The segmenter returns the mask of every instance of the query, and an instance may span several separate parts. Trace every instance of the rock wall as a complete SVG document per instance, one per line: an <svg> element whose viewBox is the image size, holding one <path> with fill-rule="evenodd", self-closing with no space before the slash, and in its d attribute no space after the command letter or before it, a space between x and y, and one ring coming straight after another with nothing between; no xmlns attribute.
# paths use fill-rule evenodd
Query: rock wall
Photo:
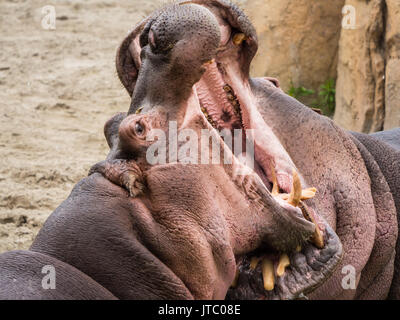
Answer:
<svg viewBox="0 0 400 320"><path fill-rule="evenodd" d="M293 82L294 87L303 87L317 91L321 85L331 78L336 79L336 110L334 118L335 122L347 129L366 133L400 127L400 0L336 0L332 1L312 0L242 0L240 2L258 31L260 47L252 67L252 76L276 76L281 82L283 88L286 92ZM354 20L349 10L342 16L342 8L354 8ZM310 105L311 100L303 99ZM345 25L342 29L342 21Z"/></svg>
<svg viewBox="0 0 400 320"><path fill-rule="evenodd" d="M400 0L373 0L369 1L353 0L346 0L346 4L355 7L356 25L354 29L343 29L340 37L339 48L338 75L336 97L336 111L334 119L340 126L349 129L368 133L400 126Z"/></svg>
<svg viewBox="0 0 400 320"><path fill-rule="evenodd" d="M384 47L385 19L384 15L385 7L385 1L379 0L365 1L347 0L345 5L352 5L355 9L356 24L354 29L342 29L339 48L338 75L336 97L336 111L334 119L342 127L356 131L371 132L383 129L383 125L385 113L385 64Z"/></svg>
<svg viewBox="0 0 400 320"><path fill-rule="evenodd" d="M318 90L320 85L330 78L336 78L336 73L338 46L341 26L341 11L344 4L344 0L327 1L323 0L246 0L242 6L256 27L259 37L260 46L258 54L252 66L252 75L257 76L268 75L279 79L284 90L288 90L292 80L295 87L302 86L308 89Z"/></svg>
<svg viewBox="0 0 400 320"><path fill-rule="evenodd" d="M386 22L385 45L386 70L385 71L386 75L385 86L385 117L384 128L385 130L397 127L400 127L400 0L386 0L386 7L387 5L386 14L387 18Z"/></svg>

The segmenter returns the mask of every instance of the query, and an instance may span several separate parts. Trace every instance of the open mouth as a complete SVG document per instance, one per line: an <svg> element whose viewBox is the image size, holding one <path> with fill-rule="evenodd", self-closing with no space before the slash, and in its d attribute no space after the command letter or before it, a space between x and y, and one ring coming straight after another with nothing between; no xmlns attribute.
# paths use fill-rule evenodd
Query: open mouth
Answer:
<svg viewBox="0 0 400 320"><path fill-rule="evenodd" d="M293 299L304 298L334 272L334 268L325 268L328 262L333 266L337 264L340 259L340 255L334 255L341 251L341 245L332 229L318 218L301 200L299 204L305 219L316 224L316 234L302 246L298 246L293 252L280 252L266 245L253 252L237 258L237 276L227 296L228 299ZM250 46L254 46L254 35L245 33L237 23L238 16L225 17L217 16L220 25L221 35L221 43L216 58L204 65L206 70L200 81L194 86L203 114L211 125L218 131L241 129L245 133L248 128L261 132L266 130L265 125L260 115L256 112L257 107L250 88L250 84L246 79L247 67L242 64L246 60L245 53ZM270 152L255 141L255 171L268 189L273 195L290 202L284 192L296 193L294 184L290 190L286 184L279 185L274 167L274 159ZM305 201L315 195L315 189L311 188L303 191ZM219 10L211 9L215 14Z"/></svg>
<svg viewBox="0 0 400 320"><path fill-rule="evenodd" d="M303 197L299 205L305 219L316 224L316 235L302 246L298 246L293 252L280 252L267 245L243 256L237 257L237 274L234 282L227 295L227 299L303 299L333 273L334 268L326 268L327 264L336 265L340 259L341 245L332 229L326 224L315 216L314 212L305 205L304 201L315 196L316 189L310 188L301 191ZM246 36L237 29L235 34L223 35L223 39L229 38L228 42L220 49L217 58L205 65L206 70L200 81L194 86L194 90L197 95L202 112L209 123L218 131L242 129L244 136L247 129L257 129L253 126L258 122L252 120L251 110L256 108L251 97L250 86L243 83L240 67L237 63L240 52L246 44ZM279 187L274 170L271 156L262 146L255 144L255 165L254 170L271 193L278 198L288 201L290 196L286 192L295 193L293 185L290 190ZM220 28L226 32L228 28Z"/></svg>
<svg viewBox="0 0 400 320"><path fill-rule="evenodd" d="M311 238L303 240L297 248L282 248L265 243L256 250L236 257L237 267L237 276L228 293L227 299L294 299L303 298L319 286L334 272L342 257L342 247L338 236L306 201L315 196L316 190L312 188L303 189L301 180L291 159L282 145L264 121L258 110L257 101L252 92L249 77L250 62L257 50L257 39L254 29L238 8L222 0L181 1L182 5L193 3L204 6L214 14L220 27L221 41L215 58L203 64L204 72L201 78L192 88L191 101L195 100L205 118L216 131L241 129L246 140L246 130L252 130L254 142L255 171L277 203L302 219L315 225L315 233ZM140 65L140 47L138 39L144 26L138 26L124 42L120 49L130 51L130 57L117 60L117 67L121 79L128 91L132 94Z"/></svg>

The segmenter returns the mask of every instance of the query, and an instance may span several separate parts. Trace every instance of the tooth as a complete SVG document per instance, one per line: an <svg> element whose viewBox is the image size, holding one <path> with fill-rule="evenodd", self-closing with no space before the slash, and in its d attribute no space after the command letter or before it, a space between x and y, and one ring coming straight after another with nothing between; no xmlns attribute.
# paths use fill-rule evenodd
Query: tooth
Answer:
<svg viewBox="0 0 400 320"><path fill-rule="evenodd" d="M135 113L136 114L141 114L141 113L143 109L143 107L141 107L137 109Z"/></svg>
<svg viewBox="0 0 400 320"><path fill-rule="evenodd" d="M296 252L301 252L302 248L299 244L296 248Z"/></svg>
<svg viewBox="0 0 400 320"><path fill-rule="evenodd" d="M206 65L213 64L215 60L213 59L210 60L205 62L204 65Z"/></svg>
<svg viewBox="0 0 400 320"><path fill-rule="evenodd" d="M317 248L322 249L324 248L324 242L322 233L320 229L316 223L314 221L315 226L316 226L314 236L313 234L312 241L313 243Z"/></svg>
<svg viewBox="0 0 400 320"><path fill-rule="evenodd" d="M235 99L235 97L230 93L228 93L227 96L230 101L234 101Z"/></svg>
<svg viewBox="0 0 400 320"><path fill-rule="evenodd" d="M270 164L271 170L272 180L273 186L271 194L274 196L277 196L279 193L279 188L275 169L272 163Z"/></svg>
<svg viewBox="0 0 400 320"><path fill-rule="evenodd" d="M260 263L261 258L256 257L252 257L250 263L250 268L251 270L255 270L257 268L259 261Z"/></svg>
<svg viewBox="0 0 400 320"><path fill-rule="evenodd" d="M307 189L306 189L302 191L301 200L306 200L314 198L317 191L317 189L315 188L309 188Z"/></svg>
<svg viewBox="0 0 400 320"><path fill-rule="evenodd" d="M232 88L228 85L226 85L223 87L224 91L229 92L233 91L232 90Z"/></svg>
<svg viewBox="0 0 400 320"><path fill-rule="evenodd" d="M233 43L238 46L241 45L244 40L246 40L246 35L242 33L238 33L234 35L233 39Z"/></svg>
<svg viewBox="0 0 400 320"><path fill-rule="evenodd" d="M300 200L308 200L314 198L317 191L317 189L315 188L310 188L308 189L302 190L302 192ZM279 197L283 200L287 201L288 200L290 195L285 193L281 194L279 194Z"/></svg>
<svg viewBox="0 0 400 320"><path fill-rule="evenodd" d="M262 271L263 277L264 289L267 291L271 291L273 290L275 285L274 268L273 262L270 259L264 258L262 262Z"/></svg>
<svg viewBox="0 0 400 320"><path fill-rule="evenodd" d="M236 288L238 284L238 281L240 273L239 269L237 269L236 272L235 277L233 281L231 286L232 288Z"/></svg>
<svg viewBox="0 0 400 320"><path fill-rule="evenodd" d="M290 192L288 203L294 206L294 207L298 207L299 205L302 194L302 189L301 182L296 170L293 170L293 184L291 194Z"/></svg>
<svg viewBox="0 0 400 320"><path fill-rule="evenodd" d="M282 254L279 260L279 263L277 269L277 276L279 277L283 276L287 267L290 266L290 262L289 258L287 254Z"/></svg>
<svg viewBox="0 0 400 320"><path fill-rule="evenodd" d="M302 203L301 204L301 208L303 215L305 218L307 220L311 222L315 225L315 232L311 239L311 241L316 247L320 249L324 248L324 242L323 235L320 229L313 216L308 211L306 206Z"/></svg>

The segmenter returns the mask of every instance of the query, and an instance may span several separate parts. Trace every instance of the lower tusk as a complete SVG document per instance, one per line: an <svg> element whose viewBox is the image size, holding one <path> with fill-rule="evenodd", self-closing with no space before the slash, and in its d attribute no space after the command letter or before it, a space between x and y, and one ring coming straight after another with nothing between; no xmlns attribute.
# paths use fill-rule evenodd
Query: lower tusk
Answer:
<svg viewBox="0 0 400 320"><path fill-rule="evenodd" d="M305 219L311 222L315 225L315 230L314 234L311 239L311 241L316 247L320 249L324 248L324 241L322 232L319 227L314 218L308 211L306 206L305 206L302 202L300 206L302 211L302 212Z"/></svg>
<svg viewBox="0 0 400 320"><path fill-rule="evenodd" d="M255 270L257 267L261 259L261 258L256 257L252 257L250 263L250 268L251 270Z"/></svg>
<svg viewBox="0 0 400 320"><path fill-rule="evenodd" d="M240 273L239 269L237 269L236 272L235 277L232 283L231 288L236 288L238 284L238 281Z"/></svg>
<svg viewBox="0 0 400 320"><path fill-rule="evenodd" d="M283 276L287 267L290 266L290 262L289 258L287 254L282 254L279 260L277 271L277 276L279 277Z"/></svg>
<svg viewBox="0 0 400 320"><path fill-rule="evenodd" d="M238 33L234 35L233 39L233 43L238 46L241 45L243 41L247 39L246 35L243 33Z"/></svg>
<svg viewBox="0 0 400 320"><path fill-rule="evenodd" d="M316 229L315 227L315 232L312 238L312 241L316 247L320 249L324 248L324 242L322 233L319 227L315 223Z"/></svg>
<svg viewBox="0 0 400 320"><path fill-rule="evenodd" d="M264 289L267 291L272 291L274 288L275 284L274 267L273 263L270 259L264 258L262 262L262 271L263 277Z"/></svg>
<svg viewBox="0 0 400 320"><path fill-rule="evenodd" d="M293 185L292 190L289 196L288 203L294 206L294 207L298 207L300 203L300 201L302 194L302 188L300 179L296 170L293 170Z"/></svg>

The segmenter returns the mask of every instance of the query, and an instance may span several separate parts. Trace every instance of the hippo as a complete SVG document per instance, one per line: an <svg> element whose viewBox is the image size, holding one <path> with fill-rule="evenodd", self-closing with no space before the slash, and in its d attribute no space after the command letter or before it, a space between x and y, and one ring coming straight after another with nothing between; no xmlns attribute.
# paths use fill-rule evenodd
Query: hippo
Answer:
<svg viewBox="0 0 400 320"><path fill-rule="evenodd" d="M195 0L168 4L138 24L123 42L118 51L116 63L119 77L132 98L129 112L118 114L105 124L105 133L110 149L107 159L92 168L89 176L77 184L69 197L48 219L29 250L0 254L0 299L352 299L399 299L398 223L400 176L400 150L393 138L400 131L371 135L348 132L338 127L330 120L283 93L275 79L249 77L250 63L257 50L257 36L249 20L239 8L226 0ZM169 153L166 163L150 164L147 156L154 143L147 138L153 129L170 134L172 121L182 131L209 132L211 139L219 142L216 154L229 157L232 163L181 163L176 155ZM221 138L220 133L236 131L244 131L243 144L252 139L254 147L254 169L240 161L234 147ZM43 266L54 266L57 276L56 289L45 289L43 285ZM346 269L354 279L348 283L344 281Z"/></svg>
<svg viewBox="0 0 400 320"><path fill-rule="evenodd" d="M399 298L399 258L396 254L398 245L399 175L399 152L398 143L399 129L372 135L348 132L338 127L330 119L319 114L284 93L279 87L279 82L270 78L249 78L250 65L258 47L256 33L251 23L239 8L228 1L210 1L198 0L178 2L182 6L201 6L211 11L218 21L221 36L217 55L210 60L208 56L203 58L203 67L194 86L190 80L196 75L197 68L190 68L190 76L183 66L179 79L187 78L188 88L161 72L168 81L160 81L153 70L169 70L174 68L175 56L181 43L175 37L181 34L177 27L166 38L167 23L161 22L164 13L163 9L139 23L123 42L119 49L116 60L117 70L121 81L132 98L128 116L137 112L145 113L156 108L161 102L165 105L170 101L171 107L184 103L189 108L196 103L210 124L218 130L254 129L256 166L255 170L269 190L276 177L279 191L290 194L293 183L293 171L298 172L303 186L314 187L318 190L315 197L306 201L317 217L322 217L337 234L343 246L343 258L331 277L307 297L317 299L364 299ZM239 267L240 271L237 288L229 290L228 297L237 298L257 298L250 293L262 279L244 268ZM354 284L350 288L343 283L347 270L352 270L355 276ZM192 40L189 45L201 43L187 31ZM118 148L110 152L116 156ZM159 90L160 82L163 90Z"/></svg>

